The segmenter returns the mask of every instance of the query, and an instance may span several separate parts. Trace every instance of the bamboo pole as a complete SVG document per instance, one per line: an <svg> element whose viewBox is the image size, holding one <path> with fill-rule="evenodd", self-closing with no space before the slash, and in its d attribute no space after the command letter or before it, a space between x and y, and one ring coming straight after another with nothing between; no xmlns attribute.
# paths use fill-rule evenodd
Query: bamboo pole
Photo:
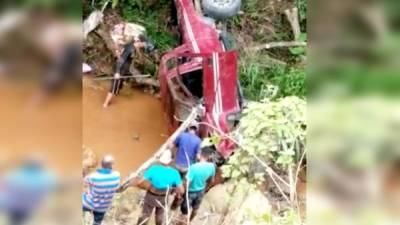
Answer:
<svg viewBox="0 0 400 225"><path fill-rule="evenodd" d="M129 186L133 179L139 176L144 173L145 170L158 160L162 153L168 149L168 145L174 140L175 140L177 136L189 127L190 125L196 118L199 114L199 110L198 107L193 107L191 113L181 125L167 140L158 150L152 157L145 162L135 171L128 175L128 176L122 184L120 189L125 190Z"/></svg>

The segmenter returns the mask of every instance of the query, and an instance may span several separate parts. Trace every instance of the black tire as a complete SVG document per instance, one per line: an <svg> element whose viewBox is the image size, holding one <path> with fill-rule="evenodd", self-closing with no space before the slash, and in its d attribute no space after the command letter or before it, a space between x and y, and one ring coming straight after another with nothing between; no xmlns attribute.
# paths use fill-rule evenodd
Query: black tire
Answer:
<svg viewBox="0 0 400 225"><path fill-rule="evenodd" d="M204 11L207 15L208 16L213 18L217 20L224 20L233 16L240 10L241 4L241 0L202 0L202 6Z"/></svg>

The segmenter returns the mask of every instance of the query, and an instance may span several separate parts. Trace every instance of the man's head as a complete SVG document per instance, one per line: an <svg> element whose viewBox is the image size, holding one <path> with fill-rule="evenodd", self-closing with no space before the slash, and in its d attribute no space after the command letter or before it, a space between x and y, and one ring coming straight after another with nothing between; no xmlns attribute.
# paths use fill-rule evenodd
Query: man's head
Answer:
<svg viewBox="0 0 400 225"><path fill-rule="evenodd" d="M114 162L114 157L111 155L105 155L102 160L101 163L101 167L107 169L112 169Z"/></svg>
<svg viewBox="0 0 400 225"><path fill-rule="evenodd" d="M144 48L144 51L150 53L148 52L152 52L155 48L155 46L152 40L148 39L145 35L141 34L140 35L134 38L134 46L137 48Z"/></svg>
<svg viewBox="0 0 400 225"><path fill-rule="evenodd" d="M33 154L31 155L30 155L23 161L22 166L23 167L27 169L38 170L42 169L43 168L45 164L45 160L43 156L38 154Z"/></svg>
<svg viewBox="0 0 400 225"><path fill-rule="evenodd" d="M196 122L192 122L189 126L188 130L193 133L196 133L197 132L199 128L199 124Z"/></svg>
<svg viewBox="0 0 400 225"><path fill-rule="evenodd" d="M200 152L199 157L199 161L205 162L206 161L211 161L212 157L214 153L214 150L210 147L203 147Z"/></svg>

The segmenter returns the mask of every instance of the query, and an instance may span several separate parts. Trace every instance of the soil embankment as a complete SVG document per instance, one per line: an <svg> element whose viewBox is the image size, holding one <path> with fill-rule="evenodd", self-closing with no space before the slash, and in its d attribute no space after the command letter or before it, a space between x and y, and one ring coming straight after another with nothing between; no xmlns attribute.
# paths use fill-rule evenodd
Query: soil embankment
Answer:
<svg viewBox="0 0 400 225"><path fill-rule="evenodd" d="M115 168L120 171L123 176L127 175L132 171L137 168L153 154L162 144L167 138L166 134L167 130L160 101L154 97L139 90L131 89L126 87L122 90L120 95L113 99L112 104L106 109L102 108L102 104L109 87L109 81L96 82L89 78L84 78L83 85L83 145L88 148L94 151L98 158L106 154L110 154L114 155L116 161Z"/></svg>

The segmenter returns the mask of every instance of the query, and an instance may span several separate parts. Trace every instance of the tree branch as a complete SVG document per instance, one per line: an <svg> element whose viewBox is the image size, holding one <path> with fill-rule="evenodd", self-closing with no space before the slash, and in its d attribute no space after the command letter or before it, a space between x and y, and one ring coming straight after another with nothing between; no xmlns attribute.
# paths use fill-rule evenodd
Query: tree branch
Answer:
<svg viewBox="0 0 400 225"><path fill-rule="evenodd" d="M293 33L294 37L294 40L298 40L299 37L301 33L299 22L299 18L298 11L297 7L295 7L291 9L287 9L284 11L287 18L292 28Z"/></svg>
<svg viewBox="0 0 400 225"><path fill-rule="evenodd" d="M307 46L307 42L295 41L284 41L280 42L272 42L257 46L253 47L250 48L250 50L258 51L258 50L275 48L282 47L303 47Z"/></svg>

